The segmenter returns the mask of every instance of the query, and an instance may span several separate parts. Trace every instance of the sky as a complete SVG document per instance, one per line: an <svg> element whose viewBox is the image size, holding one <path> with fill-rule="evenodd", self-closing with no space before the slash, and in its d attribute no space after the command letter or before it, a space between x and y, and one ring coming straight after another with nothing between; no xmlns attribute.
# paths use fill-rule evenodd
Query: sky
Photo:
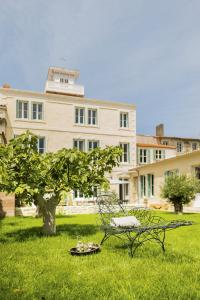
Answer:
<svg viewBox="0 0 200 300"><path fill-rule="evenodd" d="M14 88L43 92L49 66L57 66L80 70L79 83L85 85L85 97L132 103L137 106L137 133L150 135L155 133L155 126L160 123L165 123L165 134L171 136L200 137L200 0L74 0L0 0L0 86L7 82Z"/></svg>

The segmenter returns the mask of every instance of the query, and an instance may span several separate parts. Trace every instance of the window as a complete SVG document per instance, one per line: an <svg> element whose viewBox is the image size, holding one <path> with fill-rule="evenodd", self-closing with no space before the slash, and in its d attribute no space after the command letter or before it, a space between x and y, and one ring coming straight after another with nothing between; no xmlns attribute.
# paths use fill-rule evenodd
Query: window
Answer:
<svg viewBox="0 0 200 300"><path fill-rule="evenodd" d="M85 149L85 140L77 139L73 141L73 147L79 150L80 151L84 151Z"/></svg>
<svg viewBox="0 0 200 300"><path fill-rule="evenodd" d="M129 126L128 117L128 113L121 112L120 115L120 127L123 128L128 128Z"/></svg>
<svg viewBox="0 0 200 300"><path fill-rule="evenodd" d="M44 148L46 148L45 145L45 137L39 137L38 140L38 152L40 153L44 153L46 149Z"/></svg>
<svg viewBox="0 0 200 300"><path fill-rule="evenodd" d="M121 181L123 182L119 184L119 198L121 201L128 202L129 200L129 180L127 179L119 178L120 182Z"/></svg>
<svg viewBox="0 0 200 300"><path fill-rule="evenodd" d="M84 194L80 191L79 190L75 190L74 193L74 198L77 199L83 199L84 198Z"/></svg>
<svg viewBox="0 0 200 300"><path fill-rule="evenodd" d="M32 119L35 120L43 120L43 103L37 103L33 102L32 105Z"/></svg>
<svg viewBox="0 0 200 300"><path fill-rule="evenodd" d="M130 157L129 152L129 144L127 143L120 143L120 147L122 148L123 152L120 158L120 162L125 163L129 162L130 158L129 155Z"/></svg>
<svg viewBox="0 0 200 300"><path fill-rule="evenodd" d="M154 175L152 174L147 174L148 188L148 197L150 197L154 196Z"/></svg>
<svg viewBox="0 0 200 300"><path fill-rule="evenodd" d="M155 150L155 160L158 160L166 158L165 157L165 150Z"/></svg>
<svg viewBox="0 0 200 300"><path fill-rule="evenodd" d="M81 200L85 200L96 199L98 195L98 188L97 186L93 186L92 189L92 191L93 195L91 196L86 196L79 190L74 190L74 199Z"/></svg>
<svg viewBox="0 0 200 300"><path fill-rule="evenodd" d="M181 142L177 142L177 152L179 153L183 152L183 143Z"/></svg>
<svg viewBox="0 0 200 300"><path fill-rule="evenodd" d="M68 83L68 79L60 78L60 83Z"/></svg>
<svg viewBox="0 0 200 300"><path fill-rule="evenodd" d="M95 109L88 109L88 125L97 125L97 110Z"/></svg>
<svg viewBox="0 0 200 300"><path fill-rule="evenodd" d="M172 169L174 170L169 170L165 171L164 176L166 177L178 174L179 172L179 170L177 169Z"/></svg>
<svg viewBox="0 0 200 300"><path fill-rule="evenodd" d="M76 109L75 107L75 123L78 124L84 124L85 122L85 110L86 109L77 107Z"/></svg>
<svg viewBox="0 0 200 300"><path fill-rule="evenodd" d="M99 147L99 141L95 140L89 140L88 143L88 151L92 150L98 147Z"/></svg>
<svg viewBox="0 0 200 300"><path fill-rule="evenodd" d="M150 153L149 149L139 149L139 163L141 164L145 164L149 162L150 160Z"/></svg>
<svg viewBox="0 0 200 300"><path fill-rule="evenodd" d="M200 180L200 167L198 166L199 167L195 167L195 177Z"/></svg>
<svg viewBox="0 0 200 300"><path fill-rule="evenodd" d="M152 174L149 174L145 175L141 175L140 178L140 194L141 198L143 198L147 196L149 197L153 197L154 195L154 175Z"/></svg>
<svg viewBox="0 0 200 300"><path fill-rule="evenodd" d="M161 144L165 145L169 145L169 142L165 140L161 142L163 143Z"/></svg>
<svg viewBox="0 0 200 300"><path fill-rule="evenodd" d="M17 100L16 105L16 118L23 119L28 119L29 117L29 105L28 101Z"/></svg>
<svg viewBox="0 0 200 300"><path fill-rule="evenodd" d="M143 175L141 175L140 178L140 194L141 198L145 197L146 195L146 177Z"/></svg>
<svg viewBox="0 0 200 300"><path fill-rule="evenodd" d="M195 142L193 142L192 145L192 151L194 151L198 149L198 144Z"/></svg>

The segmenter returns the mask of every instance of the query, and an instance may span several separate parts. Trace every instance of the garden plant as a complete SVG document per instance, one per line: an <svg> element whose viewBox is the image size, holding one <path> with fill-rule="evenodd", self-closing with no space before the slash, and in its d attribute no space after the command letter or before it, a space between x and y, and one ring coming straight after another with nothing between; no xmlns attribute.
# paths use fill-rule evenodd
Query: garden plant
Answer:
<svg viewBox="0 0 200 300"><path fill-rule="evenodd" d="M96 187L106 189L110 186L105 174L111 172L113 168L118 165L121 152L120 147L107 147L103 149L98 148L88 152L82 152L75 149L66 149L64 148L53 153L48 153L42 154L37 151L37 137L30 132L26 132L12 140L5 146L0 146L0 191L5 191L9 193L15 193L18 202L33 203L37 205L43 217L43 232L48 235L56 234L55 216L56 208L62 198L64 192L68 192L74 190L78 190L89 196L93 194L93 188Z"/></svg>
<svg viewBox="0 0 200 300"><path fill-rule="evenodd" d="M177 213L182 213L183 211L183 205L189 203L195 198L195 194L199 192L200 192L200 183L198 179L194 177L185 175L186 174L172 174L165 179L165 182L162 188L161 195L163 198L167 198L169 202L171 202L174 206L174 212Z"/></svg>

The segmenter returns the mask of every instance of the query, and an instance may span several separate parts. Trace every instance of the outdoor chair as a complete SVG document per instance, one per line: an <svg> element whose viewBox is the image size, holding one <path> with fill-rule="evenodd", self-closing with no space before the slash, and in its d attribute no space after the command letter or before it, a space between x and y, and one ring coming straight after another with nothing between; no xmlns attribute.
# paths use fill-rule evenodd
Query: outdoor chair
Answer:
<svg viewBox="0 0 200 300"><path fill-rule="evenodd" d="M101 223L100 228L104 232L104 236L100 244L102 245L106 240L112 236L116 237L127 242L128 242L129 253L132 258L135 252L138 247L143 245L145 242L150 241L157 242L161 247L164 253L165 249L165 243L166 231L177 228L183 226L188 226L194 224L191 221L179 220L168 221L159 216L155 215L152 210L140 207L136 207L130 210L122 203L114 193L108 193L110 194L99 195L97 198L97 204L99 208L99 211Z"/></svg>

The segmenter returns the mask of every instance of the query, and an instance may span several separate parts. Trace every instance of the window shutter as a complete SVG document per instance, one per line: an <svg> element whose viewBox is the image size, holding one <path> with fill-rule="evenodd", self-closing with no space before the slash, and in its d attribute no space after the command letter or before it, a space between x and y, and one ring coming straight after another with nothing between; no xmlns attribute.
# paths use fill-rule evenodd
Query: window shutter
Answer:
<svg viewBox="0 0 200 300"><path fill-rule="evenodd" d="M162 152L162 157L164 160L166 156L164 155L166 154L164 149Z"/></svg>
<svg viewBox="0 0 200 300"><path fill-rule="evenodd" d="M153 160L156 161L156 150L154 148L153 155Z"/></svg>

